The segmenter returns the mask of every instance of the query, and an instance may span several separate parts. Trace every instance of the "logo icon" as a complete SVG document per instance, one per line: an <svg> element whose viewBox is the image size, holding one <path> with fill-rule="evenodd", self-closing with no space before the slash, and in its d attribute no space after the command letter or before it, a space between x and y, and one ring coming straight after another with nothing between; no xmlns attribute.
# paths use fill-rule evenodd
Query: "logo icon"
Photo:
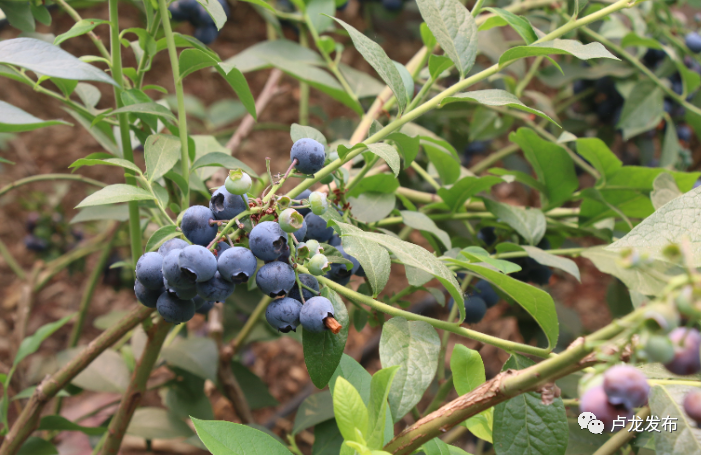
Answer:
<svg viewBox="0 0 701 455"><path fill-rule="evenodd" d="M578 423L581 429L588 429L591 433L596 434L602 434L604 430L604 423L600 420L596 419L595 413L588 412L584 412L579 415L578 419Z"/></svg>

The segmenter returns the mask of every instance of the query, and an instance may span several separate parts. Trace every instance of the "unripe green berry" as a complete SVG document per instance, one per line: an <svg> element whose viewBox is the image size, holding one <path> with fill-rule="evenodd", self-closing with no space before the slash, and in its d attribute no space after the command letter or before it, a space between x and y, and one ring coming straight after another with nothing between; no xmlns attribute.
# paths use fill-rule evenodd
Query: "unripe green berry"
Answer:
<svg viewBox="0 0 701 455"><path fill-rule="evenodd" d="M225 179L225 187L228 192L234 194L238 195L242 195L248 192L252 186L252 182L251 177L240 169L230 170L229 176Z"/></svg>
<svg viewBox="0 0 701 455"><path fill-rule="evenodd" d="M333 180L333 176L334 175L330 174L321 179L320 182L324 184L330 184Z"/></svg>
<svg viewBox="0 0 701 455"><path fill-rule="evenodd" d="M660 331L667 333L679 326L680 318L678 313L671 306L664 304L653 304L648 306L644 315L645 325L650 331Z"/></svg>
<svg viewBox="0 0 701 455"><path fill-rule="evenodd" d="M291 203L292 199L287 196L280 196L277 200L277 204L280 209L283 210L288 208Z"/></svg>
<svg viewBox="0 0 701 455"><path fill-rule="evenodd" d="M311 257L319 253L323 253L323 248L321 248L320 244L317 240L313 239L312 239L305 241L305 244L309 251L309 256Z"/></svg>
<svg viewBox="0 0 701 455"><path fill-rule="evenodd" d="M327 211L328 207L328 203L327 198L325 194L320 192L312 192L309 198L311 208L312 212L316 215L323 215Z"/></svg>
<svg viewBox="0 0 701 455"><path fill-rule="evenodd" d="M654 362L667 363L673 360L675 353L673 344L668 336L660 335L650 335L647 339L645 345L645 352L650 360Z"/></svg>
<svg viewBox="0 0 701 455"><path fill-rule="evenodd" d="M308 265L308 268L311 274L318 276L323 275L331 269L331 266L326 256L322 254L315 254L311 259Z"/></svg>
<svg viewBox="0 0 701 455"><path fill-rule="evenodd" d="M288 233L292 233L300 229L304 222L304 217L298 212L292 208L288 208L283 211L279 216L278 221L280 226L282 230Z"/></svg>

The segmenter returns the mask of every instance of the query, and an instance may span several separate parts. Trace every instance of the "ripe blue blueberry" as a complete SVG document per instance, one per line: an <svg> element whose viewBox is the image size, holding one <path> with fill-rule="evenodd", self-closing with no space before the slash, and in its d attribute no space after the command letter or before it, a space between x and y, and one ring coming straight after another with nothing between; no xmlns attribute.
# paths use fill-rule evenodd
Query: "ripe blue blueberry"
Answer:
<svg viewBox="0 0 701 455"><path fill-rule="evenodd" d="M195 287L193 281L191 281L189 276L183 273L179 265L179 258L182 250L173 250L166 255L163 260L163 270L164 279L167 280L167 287L175 289L187 289Z"/></svg>
<svg viewBox="0 0 701 455"><path fill-rule="evenodd" d="M528 276L530 281L537 284L541 285L545 285L549 284L552 274L552 270L544 265L539 264L530 269Z"/></svg>
<svg viewBox="0 0 701 455"><path fill-rule="evenodd" d="M687 144L691 141L692 137L692 132L690 127L686 125L680 125L677 129L677 134L680 141L683 141L687 143Z"/></svg>
<svg viewBox="0 0 701 455"><path fill-rule="evenodd" d="M473 324L480 322L484 317L486 313L487 309L487 305L481 297L466 295L464 298L464 303L466 314L465 322Z"/></svg>
<svg viewBox="0 0 701 455"><path fill-rule="evenodd" d="M157 311L165 321L176 324L189 321L195 315L195 305L193 300L183 300L178 298L173 293L164 292L159 298L157 302Z"/></svg>
<svg viewBox="0 0 701 455"><path fill-rule="evenodd" d="M196 289L198 295L208 301L225 301L227 297L233 293L235 288L235 284L223 279L218 271L213 278L205 282L197 283Z"/></svg>
<svg viewBox="0 0 701 455"><path fill-rule="evenodd" d="M204 44L209 44L217 38L219 31L214 24L210 25L206 25L196 28L194 33L194 37Z"/></svg>
<svg viewBox="0 0 701 455"><path fill-rule="evenodd" d="M282 333L287 333L290 331L295 331L299 324L300 312L303 306L300 301L287 297L273 300L268 306L266 310L266 319L271 326Z"/></svg>
<svg viewBox="0 0 701 455"><path fill-rule="evenodd" d="M308 300L302 307L299 318L300 318L300 322L305 331L320 333L327 329L324 320L328 317L334 317L335 311L333 305L327 298L320 296L316 296Z"/></svg>
<svg viewBox="0 0 701 455"><path fill-rule="evenodd" d="M308 189L306 190L305 190L297 196L296 195L295 199L300 201L304 200L308 200L308 199L312 192L312 191ZM296 209L301 215L306 216L306 214L311 213L311 209L309 208L300 208Z"/></svg>
<svg viewBox="0 0 701 455"><path fill-rule="evenodd" d="M333 234L332 238L328 241L328 245L329 244L332 246L337 247L342 245L342 241L340 236L337 234Z"/></svg>
<svg viewBox="0 0 701 455"><path fill-rule="evenodd" d="M684 408L685 412L690 418L696 422L697 426L701 424L701 390L695 389L690 391L685 395L683 403Z"/></svg>
<svg viewBox="0 0 701 455"><path fill-rule="evenodd" d="M196 282L201 283L209 280L214 277L217 270L217 260L213 254L207 248L197 245L192 245L182 249L179 256L178 263L182 273L192 282Z"/></svg>
<svg viewBox="0 0 701 455"><path fill-rule="evenodd" d="M359 261L345 252L342 246L340 245L336 247L338 251L345 259L349 260L353 263L352 268L348 271L346 264L336 263L331 263L331 269L327 272L325 276L333 281L343 285L346 285L350 280L351 275L357 272L360 267Z"/></svg>
<svg viewBox="0 0 701 455"><path fill-rule="evenodd" d="M136 265L136 277L141 283L145 287L152 290L157 290L163 287L163 275L162 270L163 256L154 252L149 252L140 257Z"/></svg>
<svg viewBox="0 0 701 455"><path fill-rule="evenodd" d="M583 394L580 400L580 412L590 412L594 414L596 418L604 423L605 431L609 432L612 430L614 420L621 418L627 420L633 417L633 410L621 405L614 405L609 403L607 395L602 384L590 388Z"/></svg>
<svg viewBox="0 0 701 455"><path fill-rule="evenodd" d="M182 249L190 245L189 243L181 239L173 238L163 243L158 249L158 253L165 257L170 251L178 249Z"/></svg>
<svg viewBox="0 0 701 455"><path fill-rule="evenodd" d="M701 53L701 36L696 32L689 32L685 37L685 44L692 52L697 53Z"/></svg>
<svg viewBox="0 0 701 455"><path fill-rule="evenodd" d="M156 308L157 301L161 294L165 292L165 288L163 286L156 290L152 290L147 288L137 279L135 281L134 290L136 298L140 302L145 306L151 308Z"/></svg>
<svg viewBox="0 0 701 455"><path fill-rule="evenodd" d="M680 327L673 330L669 335L670 340L672 341L675 349L674 359L663 365L671 372L678 375L689 375L698 373L701 369L701 360L700 356L701 336L696 329L689 329Z"/></svg>
<svg viewBox="0 0 701 455"><path fill-rule="evenodd" d="M189 21L190 16L198 14L198 4L196 0L177 0L169 5L168 9L170 12L173 20L178 21Z"/></svg>
<svg viewBox="0 0 701 455"><path fill-rule="evenodd" d="M266 221L256 225L252 230L249 236L249 245L250 249L255 256L264 261L275 261L284 252L289 249L288 244L288 235L280 228L279 224L272 221Z"/></svg>
<svg viewBox="0 0 701 455"><path fill-rule="evenodd" d="M384 8L389 11L398 11L402 9L403 5L403 1L401 0L381 0L381 3Z"/></svg>
<svg viewBox="0 0 701 455"><path fill-rule="evenodd" d="M478 232L477 237L480 240L485 243L488 247L493 245L497 240L497 238L494 227L484 227Z"/></svg>
<svg viewBox="0 0 701 455"><path fill-rule="evenodd" d="M205 302L200 306L196 309L196 313L204 315L208 314L211 309L212 309L216 302L212 301L207 301L209 302Z"/></svg>
<svg viewBox="0 0 701 455"><path fill-rule="evenodd" d="M327 221L321 217L312 213L308 213L305 217L305 221L307 225L306 239L313 239L323 243L325 243L331 239L334 233L333 227L327 227Z"/></svg>
<svg viewBox="0 0 701 455"><path fill-rule="evenodd" d="M216 237L218 230L218 225L210 225L210 220L215 219L213 212L208 207L197 205L189 208L185 211L182 218L181 227L183 233L188 240L197 245L206 246Z"/></svg>
<svg viewBox="0 0 701 455"><path fill-rule="evenodd" d="M474 295L479 296L486 304L488 309L489 308L493 307L500 299L498 295L494 290L490 283L484 280L479 280L474 286Z"/></svg>
<svg viewBox="0 0 701 455"><path fill-rule="evenodd" d="M190 287L186 287L176 288L169 286L166 281L165 285L166 291L174 295L178 298L184 300L188 300L196 297L197 293L196 287L194 284Z"/></svg>
<svg viewBox="0 0 701 455"><path fill-rule="evenodd" d="M604 379L603 386L608 398L609 403L613 405L622 405L629 409L637 408L644 405L647 401L650 387L644 374L638 369L629 365L617 365L608 369L604 375Z"/></svg>
<svg viewBox="0 0 701 455"><path fill-rule="evenodd" d="M246 248L236 246L225 251L219 256L218 262L218 270L222 278L236 284L247 282L250 277L255 273L257 266L257 260L251 251Z"/></svg>
<svg viewBox="0 0 701 455"><path fill-rule="evenodd" d="M306 288L302 288L302 293L300 296L300 288L297 282L292 287L288 292L289 297L302 302L305 302L315 296L316 294ZM299 274L299 279L301 283L310 288L314 289L318 294L319 289L319 284L317 280L313 275L307 274Z"/></svg>
<svg viewBox="0 0 701 455"><path fill-rule="evenodd" d="M296 141L293 145L291 151L291 160L297 159L298 162L295 167L296 170L304 174L314 174L323 168L326 156L324 146L317 141L309 138L304 138Z"/></svg>
<svg viewBox="0 0 701 455"><path fill-rule="evenodd" d="M279 261L275 261L266 264L261 267L256 275L256 284L263 293L272 297L285 296L296 283L294 269L288 264Z"/></svg>
<svg viewBox="0 0 701 455"><path fill-rule="evenodd" d="M248 209L247 197L229 193L223 185L213 193L210 200L209 207L210 211L213 213L213 217L219 220L229 220L234 218L241 213Z"/></svg>
<svg viewBox="0 0 701 455"><path fill-rule="evenodd" d="M293 237L298 240L298 242L302 240L306 237L307 229L306 221L303 221L302 226L297 230L292 233Z"/></svg>

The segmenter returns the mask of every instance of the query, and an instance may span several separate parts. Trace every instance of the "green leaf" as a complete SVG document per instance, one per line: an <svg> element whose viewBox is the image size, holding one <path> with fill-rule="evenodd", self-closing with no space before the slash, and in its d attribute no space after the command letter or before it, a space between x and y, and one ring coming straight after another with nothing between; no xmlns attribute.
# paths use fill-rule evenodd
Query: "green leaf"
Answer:
<svg viewBox="0 0 701 455"><path fill-rule="evenodd" d="M617 127L623 129L624 141L642 132L652 129L657 126L662 119L663 115L663 104L664 92L653 81L647 80L641 80L634 87L629 96L625 100Z"/></svg>
<svg viewBox="0 0 701 455"><path fill-rule="evenodd" d="M400 366L394 366L382 369L374 374L371 381L371 385L370 400L368 405L369 425L369 433L366 438L368 447L373 448L381 448L384 444L385 427L388 398L393 380Z"/></svg>
<svg viewBox="0 0 701 455"><path fill-rule="evenodd" d="M579 281L581 282L580 273L577 264L573 261L571 259L551 254L537 247L524 245L525 246L521 246L528 254L532 258L541 264L551 267L555 267L565 271L575 277Z"/></svg>
<svg viewBox="0 0 701 455"><path fill-rule="evenodd" d="M82 61L58 47L40 40L31 38L16 38L0 42L0 62L21 67L45 76L74 80L88 80L106 83L117 86L113 79L100 69Z"/></svg>
<svg viewBox="0 0 701 455"><path fill-rule="evenodd" d="M391 251L405 266L415 268L433 276L439 280L458 304L458 309L462 308L461 313L461 319L464 319L464 309L462 293L459 285L454 275L440 260L423 248L417 245L403 241L395 237L383 234L372 233L363 231L351 225L335 221L334 222L340 235L358 238L359 240L373 242ZM410 284L414 284L410 278Z"/></svg>
<svg viewBox="0 0 701 455"><path fill-rule="evenodd" d="M394 210L396 203L396 198L394 194L368 192L362 194L357 197L348 198L351 205L351 214L357 219L366 223L376 222L382 220Z"/></svg>
<svg viewBox="0 0 701 455"><path fill-rule="evenodd" d="M227 71L224 67L224 63L219 63L214 67L224 79L228 82L247 111L256 121L257 119L257 114L254 99L247 81L240 70L236 68L233 68ZM208 0L211 1L218 2L218 0Z"/></svg>
<svg viewBox="0 0 701 455"><path fill-rule="evenodd" d="M316 387L321 389L326 386L333 375L341 359L348 335L350 320L345 305L339 296L329 288L325 287L320 294L329 299L334 306L335 318L343 327L338 334L334 334L330 331L326 330L320 333L315 333L303 330L302 337L305 362L310 378Z"/></svg>
<svg viewBox="0 0 701 455"><path fill-rule="evenodd" d="M457 447L449 445L438 438L433 439L428 441L421 446L421 449L425 455L471 455L463 450Z"/></svg>
<svg viewBox="0 0 701 455"><path fill-rule="evenodd" d="M203 6L211 18L213 19L216 26L217 30L221 30L227 20L227 16L222 6L218 0L198 0L198 3Z"/></svg>
<svg viewBox="0 0 701 455"><path fill-rule="evenodd" d="M576 141L577 147L577 153L583 156L600 174L603 182L612 177L621 169L622 163L603 141L598 138L583 138Z"/></svg>
<svg viewBox="0 0 701 455"><path fill-rule="evenodd" d="M488 7L484 9L493 13L501 18L517 32L523 39L529 45L538 40L538 37L527 19L522 16L516 15L509 11L499 8L490 8Z"/></svg>
<svg viewBox="0 0 701 455"><path fill-rule="evenodd" d="M372 289L373 293L374 298L383 290L389 279L391 268L391 263L389 253L375 242L363 241L357 238L346 235L343 239L343 245L345 252L358 260L365 273L365 278Z"/></svg>
<svg viewBox="0 0 701 455"><path fill-rule="evenodd" d="M70 220L70 224L89 221L108 220L125 221L129 218L128 207L125 205L112 205L108 206L98 206L88 207L81 210Z"/></svg>
<svg viewBox="0 0 701 455"><path fill-rule="evenodd" d="M334 418L332 393L333 389L331 391L327 390L317 393L311 395L304 400L300 406L295 416L295 422L291 433L295 435L303 430Z"/></svg>
<svg viewBox="0 0 701 455"><path fill-rule="evenodd" d="M390 174L378 174L362 178L354 188L345 195L348 197L356 197L361 194L366 192L387 193L394 193L399 186L399 182L396 177Z"/></svg>
<svg viewBox="0 0 701 455"><path fill-rule="evenodd" d="M527 106L514 95L504 90L496 89L488 89L465 92L444 98L441 102L441 106L455 102L461 102L470 101L489 106L506 106L537 115L559 126L554 120L544 113L540 111Z"/></svg>
<svg viewBox="0 0 701 455"><path fill-rule="evenodd" d="M54 455L59 453L55 446L48 441L38 437L29 437L20 448L17 452L17 455Z"/></svg>
<svg viewBox="0 0 701 455"><path fill-rule="evenodd" d="M511 227L531 245L536 245L543 237L546 230L546 220L542 211L538 209L518 207L485 199L485 205L489 211L495 215L500 220L506 223Z"/></svg>
<svg viewBox="0 0 701 455"><path fill-rule="evenodd" d="M148 440L157 439L174 439L191 437L193 433L189 426L182 420L176 417L173 413L161 408L149 407L141 407L135 411L133 416L126 431L127 434L140 437Z"/></svg>
<svg viewBox="0 0 701 455"><path fill-rule="evenodd" d="M147 252L155 251L167 240L177 237L179 233L177 226L173 225L167 225L160 228L155 232L151 236L148 241L146 245L145 250Z"/></svg>
<svg viewBox="0 0 701 455"><path fill-rule="evenodd" d="M253 171L250 167L241 161L231 156L221 152L211 152L197 159L192 165L191 170L195 170L200 168L209 166L222 167L229 169L235 169L239 168L243 170L253 177L258 178L258 174Z"/></svg>
<svg viewBox="0 0 701 455"><path fill-rule="evenodd" d="M31 2L3 1L0 4L0 8L11 25L16 28L26 33L33 33L35 30L35 23L31 8Z"/></svg>
<svg viewBox="0 0 701 455"><path fill-rule="evenodd" d="M371 388L371 376L363 366L350 356L343 354L340 362L333 376L329 382L329 388L332 394L335 387L335 381L340 377L342 377L352 384L354 388L358 391L364 403L368 404L370 400Z"/></svg>
<svg viewBox="0 0 701 455"><path fill-rule="evenodd" d="M409 102L413 97L415 84L414 79L412 75L403 64L395 61L392 61L400 75L402 79L403 85L405 89L406 97ZM371 136L376 133L380 129L375 129L371 126L368 136ZM378 121L372 125L374 126L377 125L381 130L381 125Z"/></svg>
<svg viewBox="0 0 701 455"><path fill-rule="evenodd" d="M568 200L577 189L579 184L575 171L574 163L572 159L564 148L541 138L533 130L526 128L521 128L516 132L510 134L509 139L520 146L536 174L539 182L543 183L545 191L541 193L541 205L544 210L561 206L564 202Z"/></svg>
<svg viewBox="0 0 701 455"><path fill-rule="evenodd" d="M452 248L450 237L448 233L438 227L433 220L423 213L414 211L401 211L401 214L404 224L415 229L431 233L437 237L445 247L446 251Z"/></svg>
<svg viewBox="0 0 701 455"><path fill-rule="evenodd" d="M463 423L468 430L477 437L493 444L493 420L494 408L489 409L471 417Z"/></svg>
<svg viewBox="0 0 701 455"><path fill-rule="evenodd" d="M399 132L395 132L386 137L387 139L392 141L396 144L404 159L404 164L403 162L404 169L408 168L414 160L418 154L420 146L420 138L416 137L411 137L405 134Z"/></svg>
<svg viewBox="0 0 701 455"><path fill-rule="evenodd" d="M548 341L548 350L557 344L559 329L558 319L553 299L547 292L481 265L454 260L451 262L479 275L501 290L515 301L531 315L544 332Z"/></svg>
<svg viewBox="0 0 701 455"><path fill-rule="evenodd" d="M633 46L640 46L648 48L661 50L662 48L659 41L651 38L645 38L640 36L634 32L631 32L626 35L622 39L620 44L622 48Z"/></svg>
<svg viewBox="0 0 701 455"><path fill-rule="evenodd" d="M470 262L485 263L489 264L503 273L507 274L516 272L521 270L521 267L514 263L507 260L497 259L491 257L490 253L478 246L471 246L460 251L461 255L466 257Z"/></svg>
<svg viewBox="0 0 701 455"><path fill-rule="evenodd" d="M642 253L646 253L654 257L661 258L661 250L671 243L679 243L686 237L690 243L690 255L687 259L693 267L701 266L701 229L698 222L697 208L701 202L701 187L692 190L670 201L639 224L621 239L610 245L606 249L613 252L619 252L628 248L633 248Z"/></svg>
<svg viewBox="0 0 701 455"><path fill-rule="evenodd" d="M453 384L458 395L464 395L470 392L486 381L484 366L481 356L477 351L470 349L463 345L456 344L450 360L450 366L453 377Z"/></svg>
<svg viewBox="0 0 701 455"><path fill-rule="evenodd" d="M70 115L91 134L92 137L107 151L117 156L122 156L122 150L117 146L113 132L108 123L102 122L96 125L91 125L91 123L86 117L79 113L67 108L63 109Z"/></svg>
<svg viewBox="0 0 701 455"><path fill-rule="evenodd" d="M211 338L194 337L178 338L162 351L162 356L165 361L174 366L181 368L202 378L216 381L217 376L218 354L216 345Z"/></svg>
<svg viewBox="0 0 701 455"><path fill-rule="evenodd" d="M57 321L42 326L32 335L23 339L18 349L13 362L13 367L19 364L23 359L32 354L35 353L43 342L45 340L62 327L75 315L72 314Z"/></svg>
<svg viewBox="0 0 701 455"><path fill-rule="evenodd" d="M386 143L375 143L367 146L371 152L384 160L392 170L396 177L401 169L400 158L396 148Z"/></svg>
<svg viewBox="0 0 701 455"><path fill-rule="evenodd" d="M673 121L667 122L660 159L660 167L670 168L674 166L678 160L681 149L682 148L680 144L676 128Z"/></svg>
<svg viewBox="0 0 701 455"><path fill-rule="evenodd" d="M309 17L311 23L315 29L319 34L325 32L333 23L331 17L335 15L336 7L334 0L310 0L307 4L307 10L306 12Z"/></svg>
<svg viewBox="0 0 701 455"><path fill-rule="evenodd" d="M290 455L290 451L271 436L259 430L244 425L223 421L208 421L191 418L198 436L213 455L248 455L252 454L279 455Z"/></svg>
<svg viewBox="0 0 701 455"><path fill-rule="evenodd" d="M435 376L438 363L438 354L440 350L440 340L434 328L426 322L418 321L411 321L395 316L384 324L380 341L379 351L381 363L384 368L396 365L400 367L392 383L389 400L393 418L395 422L401 420L419 401Z"/></svg>
<svg viewBox="0 0 701 455"><path fill-rule="evenodd" d="M75 169L76 170L83 166L106 165L121 167L127 169L131 170L135 172L140 176L143 172L133 163L129 161L119 158L97 159L81 158L74 162L68 167L71 169Z"/></svg>
<svg viewBox="0 0 701 455"><path fill-rule="evenodd" d="M26 112L21 109L3 101L0 101L0 133L13 132L21 132L33 130L47 126L58 125L65 125L72 126L71 124L59 119L44 121ZM2 58L0 53L0 59Z"/></svg>
<svg viewBox="0 0 701 455"><path fill-rule="evenodd" d="M358 436L356 433L356 428L363 436L367 434L369 420L368 411L358 392L347 380L339 376L335 383L335 388L333 392L333 404L336 423L345 441L358 441Z"/></svg>
<svg viewBox="0 0 701 455"><path fill-rule="evenodd" d="M474 65L478 49L477 42L477 28L473 17L463 4L456 0L417 0L421 15L446 55L451 59L457 68L462 79L469 72Z"/></svg>
<svg viewBox="0 0 701 455"><path fill-rule="evenodd" d="M312 448L312 455L335 455L340 453L343 442L343 437L338 429L335 420L330 420L314 426L314 442Z"/></svg>
<svg viewBox="0 0 701 455"><path fill-rule="evenodd" d="M459 180L449 188L439 188L438 193L452 213L462 211L465 203L468 199L482 191L488 190L495 185L504 182L502 178L490 176L479 177L467 176Z"/></svg>
<svg viewBox="0 0 701 455"><path fill-rule="evenodd" d="M101 435L107 431L107 427L87 427L79 425L59 415L49 415L41 418L40 424L37 430L46 430L69 431L78 431L88 435Z"/></svg>
<svg viewBox="0 0 701 455"><path fill-rule="evenodd" d="M680 385L654 385L650 391L649 400L650 409L653 416L658 416L662 420L661 425L667 417L673 418L676 425L676 431L670 431L663 429L659 433L655 433L655 447L657 455L669 455L685 453L701 453L701 431L695 423L689 418L684 410L683 401L685 394L697 389L693 387Z"/></svg>
<svg viewBox="0 0 701 455"><path fill-rule="evenodd" d="M392 61L378 44L368 38L353 27L340 19L334 18L349 34L355 47L368 63L373 67L383 80L392 90L397 100L398 107L400 112L404 110L408 102L403 81L399 72Z"/></svg>
<svg viewBox="0 0 701 455"><path fill-rule="evenodd" d="M153 196L147 191L129 184L115 184L106 187L85 198L76 208L79 208L91 206L112 204L122 202L145 200L154 200Z"/></svg>
<svg viewBox="0 0 701 455"><path fill-rule="evenodd" d="M320 143L326 147L328 145L327 140L323 134L320 131L313 127L300 125L296 123L292 123L290 130L290 136L293 142L297 141L304 138L309 138L315 140Z"/></svg>
<svg viewBox="0 0 701 455"><path fill-rule="evenodd" d="M184 79L188 75L201 69L212 67L217 65L220 62L214 56L201 50L192 48L193 49L186 49L181 52L179 56L179 61L180 79Z"/></svg>
<svg viewBox="0 0 701 455"><path fill-rule="evenodd" d="M148 137L144 146L144 153L148 178L150 183L159 179L164 175L171 170L181 157L181 142L176 136L160 134L155 134Z"/></svg>
<svg viewBox="0 0 701 455"><path fill-rule="evenodd" d="M446 71L452 67L453 63L451 59L445 56L441 55L431 54L429 58L429 73L432 79L436 80Z"/></svg>
<svg viewBox="0 0 701 455"><path fill-rule="evenodd" d="M69 31L59 35L55 38L53 44L57 46L68 39L75 37L80 36L89 32L99 25L104 24L108 24L110 21L99 19L82 19L74 24Z"/></svg>
<svg viewBox="0 0 701 455"><path fill-rule="evenodd" d="M159 393L164 404L174 415L181 419L188 419L190 416L202 419L213 419L214 415L211 403L204 391L205 387L205 380L183 370L170 367L176 376L175 380L169 382L168 387L160 388Z"/></svg>
<svg viewBox="0 0 701 455"><path fill-rule="evenodd" d="M585 45L578 41L574 40L568 40L554 39L556 40L532 44L528 46L520 46L512 48L505 52L499 59L499 64L503 65L513 60L533 56L546 55L566 55L568 54L583 60L587 60L597 58L607 58L616 60L620 60L609 52L601 43L595 42Z"/></svg>
<svg viewBox="0 0 701 455"><path fill-rule="evenodd" d="M567 447L569 431L565 409L561 398L557 398L549 405L542 404L540 394L532 392L527 392L497 405L494 412L494 423L493 438L496 455L564 455ZM531 360L523 356L516 354L511 356L502 369L523 369L535 364Z"/></svg>
<svg viewBox="0 0 701 455"><path fill-rule="evenodd" d="M98 115L92 123L94 124L106 117L111 117L123 113L129 113L144 116L155 116L169 121L175 124L177 120L171 111L163 105L153 102L147 102L143 103L131 104L104 114Z"/></svg>

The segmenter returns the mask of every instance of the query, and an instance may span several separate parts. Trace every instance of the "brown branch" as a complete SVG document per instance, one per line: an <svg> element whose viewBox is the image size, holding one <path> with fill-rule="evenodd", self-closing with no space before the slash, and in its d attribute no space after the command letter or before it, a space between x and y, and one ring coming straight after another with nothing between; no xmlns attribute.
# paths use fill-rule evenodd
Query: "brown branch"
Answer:
<svg viewBox="0 0 701 455"><path fill-rule="evenodd" d="M22 412L12 426L0 447L0 455L8 455L15 454L25 441L38 426L41 412L45 405L76 376L81 372L97 357L109 347L115 343L138 324L150 316L154 310L140 305L117 323L105 331L89 344L87 348L54 374L45 378L36 389Z"/></svg>
<svg viewBox="0 0 701 455"><path fill-rule="evenodd" d="M271 72L269 77L255 104L257 115L260 115L272 98L278 91L278 85L283 73L280 69L275 68ZM241 122L235 133L234 133L225 146L232 154L236 151L243 141L251 132L255 123L255 119L248 113Z"/></svg>
<svg viewBox="0 0 701 455"><path fill-rule="evenodd" d="M141 357L133 373L131 380L118 409L109 424L107 437L101 451L102 455L117 454L131 419L141 400L146 390L147 381L159 356L165 338L172 325L162 319L147 332L148 340Z"/></svg>
<svg viewBox="0 0 701 455"><path fill-rule="evenodd" d="M523 370L507 370L468 393L456 399L418 421L404 430L385 446L383 450L398 455L408 455L426 442L440 435L476 414L516 396L527 392L541 390L558 379L595 364L599 362L597 355L594 351L595 341L609 340L622 332L624 324L613 323L588 337L586 341L583 337L574 341L566 351ZM624 317L622 321L628 322L637 320L643 313L637 310ZM624 349L621 353L621 359L629 357L629 349ZM606 347L606 354L614 354L617 350L612 347Z"/></svg>

